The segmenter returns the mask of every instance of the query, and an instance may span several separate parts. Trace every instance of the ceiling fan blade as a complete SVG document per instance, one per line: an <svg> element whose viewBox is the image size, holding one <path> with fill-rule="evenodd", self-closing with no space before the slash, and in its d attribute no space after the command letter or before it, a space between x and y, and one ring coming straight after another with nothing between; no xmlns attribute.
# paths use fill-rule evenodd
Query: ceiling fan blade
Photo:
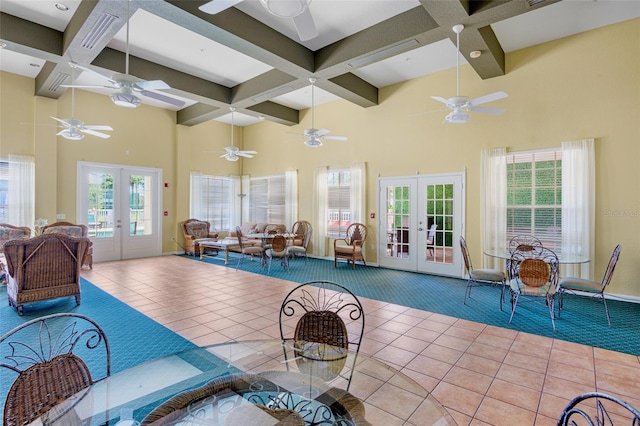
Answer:
<svg viewBox="0 0 640 426"><path fill-rule="evenodd" d="M95 136L105 139L111 137L111 135L99 132L84 127L80 129L77 129L81 132Z"/></svg>
<svg viewBox="0 0 640 426"><path fill-rule="evenodd" d="M258 153L259 152L252 150L248 150L250 151L239 151L245 154L247 154L254 155Z"/></svg>
<svg viewBox="0 0 640 426"><path fill-rule="evenodd" d="M246 152L238 152L237 155L242 157L249 158L253 158L253 155L245 153Z"/></svg>
<svg viewBox="0 0 640 426"><path fill-rule="evenodd" d="M147 97L161 101L176 106L181 107L185 105L185 102L165 95L145 90L140 92L143 95Z"/></svg>
<svg viewBox="0 0 640 426"><path fill-rule="evenodd" d="M327 129L318 129L314 134L315 137L320 137L325 135L329 133L331 131Z"/></svg>
<svg viewBox="0 0 640 426"><path fill-rule="evenodd" d="M153 80L151 81L140 81L135 83L136 88L138 88L142 90L162 90L171 89L171 88L168 84L161 80Z"/></svg>
<svg viewBox="0 0 640 426"><path fill-rule="evenodd" d="M482 107L472 105L466 109L469 111L475 112L479 112L491 114L500 114L504 112L506 110L503 108Z"/></svg>
<svg viewBox="0 0 640 426"><path fill-rule="evenodd" d="M60 85L60 87L71 88L76 88L95 89L117 89L119 88L114 86L100 85Z"/></svg>
<svg viewBox="0 0 640 426"><path fill-rule="evenodd" d="M444 97L435 96L431 96L432 99L436 100L445 104L448 104L448 99L442 98Z"/></svg>
<svg viewBox="0 0 640 426"><path fill-rule="evenodd" d="M89 72L90 73L100 77L108 81L113 84L117 83L109 77L102 74L87 67L74 63L71 66L78 69Z"/></svg>
<svg viewBox="0 0 640 426"><path fill-rule="evenodd" d="M66 121L62 119L57 118L52 116L50 116L50 118L55 120L67 126L70 124Z"/></svg>
<svg viewBox="0 0 640 426"><path fill-rule="evenodd" d="M310 11L308 6L302 13L292 18L301 41L307 41L313 39L318 36L318 32L314 21Z"/></svg>
<svg viewBox="0 0 640 426"><path fill-rule="evenodd" d="M348 137L344 136L333 136L329 135L327 136L323 136L322 139L329 140L335 140L344 141L348 140Z"/></svg>
<svg viewBox="0 0 640 426"><path fill-rule="evenodd" d="M107 125L84 125L83 128L91 130L105 130L112 131L113 129L111 126Z"/></svg>
<svg viewBox="0 0 640 426"><path fill-rule="evenodd" d="M226 153L222 155L218 158L224 158L228 156L228 154L227 155Z"/></svg>
<svg viewBox="0 0 640 426"><path fill-rule="evenodd" d="M213 0L198 7L203 12L209 14L216 14L235 5L236 4L241 2L243 0Z"/></svg>
<svg viewBox="0 0 640 426"><path fill-rule="evenodd" d="M477 105L501 99L508 97L508 96L505 92L500 91L474 99L468 102L472 105Z"/></svg>

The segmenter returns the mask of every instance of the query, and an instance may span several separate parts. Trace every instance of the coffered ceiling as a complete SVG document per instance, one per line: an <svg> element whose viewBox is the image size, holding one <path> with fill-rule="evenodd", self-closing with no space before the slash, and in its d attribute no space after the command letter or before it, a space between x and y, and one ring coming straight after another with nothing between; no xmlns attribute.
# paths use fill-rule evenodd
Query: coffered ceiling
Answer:
<svg viewBox="0 0 640 426"><path fill-rule="evenodd" d="M456 62L455 34L451 27L457 23L466 26L460 37L462 63L468 62L482 80L505 75L505 54L515 50L640 16L640 2L621 0L497 0L493 1L451 0L312 0L309 9L319 35L307 41L300 40L292 19L273 16L256 0L245 0L212 16L198 9L206 0L33 0L0 0L0 70L36 78L36 95L57 98L68 89L61 86L71 84L71 61L107 76L125 72L128 32L129 74L144 80L162 80L172 88L158 92L185 102L181 107L141 95L142 103L177 111L178 124L192 125L212 119L230 123L229 105L236 107L235 125L250 125L262 118L288 125L298 124L298 110L310 107L309 77L316 76L315 104L319 104L341 98L365 108L378 105L378 88L453 67ZM87 70L75 75L75 84L87 86L104 85L106 80ZM90 89L109 96L112 89ZM470 51L481 51L480 58L471 59Z"/></svg>

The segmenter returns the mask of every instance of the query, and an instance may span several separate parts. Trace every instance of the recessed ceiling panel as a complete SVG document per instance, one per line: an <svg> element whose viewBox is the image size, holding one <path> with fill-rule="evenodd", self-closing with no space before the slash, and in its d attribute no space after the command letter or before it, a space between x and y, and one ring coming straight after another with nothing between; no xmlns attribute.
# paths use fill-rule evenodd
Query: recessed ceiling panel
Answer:
<svg viewBox="0 0 640 426"><path fill-rule="evenodd" d="M272 67L175 24L139 8L132 16L130 20L129 35L130 54L137 57L229 87L233 87L238 84L251 79L272 69ZM126 46L126 26L124 26L111 41L108 46L114 49L125 52Z"/></svg>
<svg viewBox="0 0 640 426"><path fill-rule="evenodd" d="M46 61L26 55L0 48L0 70L15 74L34 78L38 75Z"/></svg>

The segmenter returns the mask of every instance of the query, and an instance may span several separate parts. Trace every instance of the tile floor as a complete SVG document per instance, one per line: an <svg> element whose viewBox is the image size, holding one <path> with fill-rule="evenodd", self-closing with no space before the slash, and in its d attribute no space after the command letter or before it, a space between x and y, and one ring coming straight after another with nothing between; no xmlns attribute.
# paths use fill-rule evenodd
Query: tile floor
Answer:
<svg viewBox="0 0 640 426"><path fill-rule="evenodd" d="M361 351L394 366L418 382L444 405L459 425L553 425L566 403L580 393L596 390L615 395L640 408L640 357L514 331L369 299L361 299L366 315L366 328ZM93 270L84 269L83 276L94 284L200 346L236 339L279 338L278 312L282 299L295 283L175 256L96 263ZM365 403L368 418L375 425L391 426L405 424L423 426L415 415L406 423L384 410Z"/></svg>

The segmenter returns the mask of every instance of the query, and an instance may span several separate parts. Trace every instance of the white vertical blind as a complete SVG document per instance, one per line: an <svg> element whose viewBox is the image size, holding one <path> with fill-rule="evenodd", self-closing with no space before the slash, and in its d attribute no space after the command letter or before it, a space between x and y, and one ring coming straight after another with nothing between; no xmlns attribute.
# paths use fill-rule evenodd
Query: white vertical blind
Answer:
<svg viewBox="0 0 640 426"><path fill-rule="evenodd" d="M9 172L7 201L8 207L8 219L9 223L15 226L25 226L33 228L35 220L35 165L33 156L15 155L9 154Z"/></svg>

